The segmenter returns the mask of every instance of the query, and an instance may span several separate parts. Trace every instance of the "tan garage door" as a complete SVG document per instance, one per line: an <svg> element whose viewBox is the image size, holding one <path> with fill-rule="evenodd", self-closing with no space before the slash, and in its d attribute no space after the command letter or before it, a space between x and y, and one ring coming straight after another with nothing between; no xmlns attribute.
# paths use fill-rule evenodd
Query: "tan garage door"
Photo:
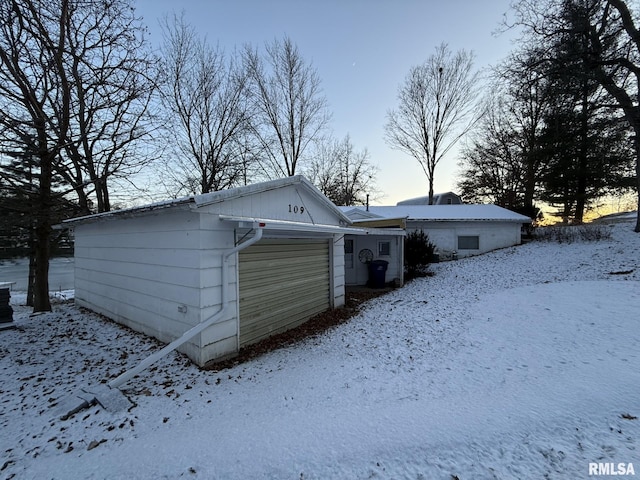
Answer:
<svg viewBox="0 0 640 480"><path fill-rule="evenodd" d="M240 329L240 346L250 344L274 334L287 330L303 323L314 315L330 308L330 279L329 244L327 240L263 240L239 253Z"/></svg>

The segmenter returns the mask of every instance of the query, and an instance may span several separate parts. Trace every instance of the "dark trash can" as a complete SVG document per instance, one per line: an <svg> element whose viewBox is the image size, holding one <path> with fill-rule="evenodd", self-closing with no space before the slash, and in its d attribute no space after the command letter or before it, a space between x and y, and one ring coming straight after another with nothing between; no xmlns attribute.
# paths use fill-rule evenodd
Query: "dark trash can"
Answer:
<svg viewBox="0 0 640 480"><path fill-rule="evenodd" d="M374 288L384 288L386 283L385 280L386 273L388 266L388 262L384 260L374 260L369 263L369 285Z"/></svg>
<svg viewBox="0 0 640 480"><path fill-rule="evenodd" d="M13 310L9 303L10 297L10 292L8 288L0 288L0 323L9 323L13 322Z"/></svg>

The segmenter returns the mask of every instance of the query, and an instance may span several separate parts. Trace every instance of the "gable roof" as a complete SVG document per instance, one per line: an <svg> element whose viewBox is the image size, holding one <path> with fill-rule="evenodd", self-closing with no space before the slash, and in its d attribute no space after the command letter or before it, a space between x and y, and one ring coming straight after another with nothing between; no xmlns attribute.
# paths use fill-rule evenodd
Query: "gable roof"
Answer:
<svg viewBox="0 0 640 480"><path fill-rule="evenodd" d="M437 205L446 204L444 200L446 198L452 198L456 199L456 202L452 204L461 204L462 202L460 196L452 192L446 192L434 194L433 199L433 205ZM429 205L429 195L404 200L397 203L398 206L403 205Z"/></svg>
<svg viewBox="0 0 640 480"><path fill-rule="evenodd" d="M314 197L329 210L333 212L339 219L347 224L352 224L351 220L309 181L305 177L298 175L224 190L163 201L146 205L74 218L62 222L66 224L79 223L120 216L133 216L152 211L182 206L188 206L195 209L236 199L250 196L291 186L298 186Z"/></svg>
<svg viewBox="0 0 640 480"><path fill-rule="evenodd" d="M463 204L459 205L408 205L386 206L369 206L367 212L366 207L339 207L356 223L365 219L386 218L405 218L409 221L431 221L435 222L450 221L493 221L527 223L531 222L530 218L495 205Z"/></svg>

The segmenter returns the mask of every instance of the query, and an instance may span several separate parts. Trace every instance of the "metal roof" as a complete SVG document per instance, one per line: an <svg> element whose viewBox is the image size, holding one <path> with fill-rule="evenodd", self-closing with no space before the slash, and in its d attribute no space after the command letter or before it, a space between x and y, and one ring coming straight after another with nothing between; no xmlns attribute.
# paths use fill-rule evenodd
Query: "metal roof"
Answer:
<svg viewBox="0 0 640 480"><path fill-rule="evenodd" d="M338 207L357 224L358 220L381 218L405 218L409 221L431 221L435 222L450 221L493 221L526 223L531 222L531 218L495 205L464 204L460 205L408 205L386 206L372 206L366 207L362 206L354 207Z"/></svg>
<svg viewBox="0 0 640 480"><path fill-rule="evenodd" d="M62 224L66 225L91 222L116 217L129 217L148 212L186 205L196 209L217 203L220 203L234 199L253 195L290 186L300 186L324 204L328 210L333 211L338 218L346 224L352 224L351 220L309 181L302 176L293 176L274 180L198 195L193 195L176 199L172 199L145 205L64 220Z"/></svg>

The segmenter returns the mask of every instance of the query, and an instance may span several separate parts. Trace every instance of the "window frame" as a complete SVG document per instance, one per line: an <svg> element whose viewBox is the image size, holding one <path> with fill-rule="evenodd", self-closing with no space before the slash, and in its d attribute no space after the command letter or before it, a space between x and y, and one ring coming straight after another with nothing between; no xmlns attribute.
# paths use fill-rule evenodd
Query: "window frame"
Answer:
<svg viewBox="0 0 640 480"><path fill-rule="evenodd" d="M386 256L391 256L391 241L387 240L379 240L377 243L377 247L378 255L379 257ZM383 245L385 245L386 243L386 249L387 253L383 253Z"/></svg>
<svg viewBox="0 0 640 480"><path fill-rule="evenodd" d="M457 235L457 244L458 250L480 250L480 235Z"/></svg>
<svg viewBox="0 0 640 480"><path fill-rule="evenodd" d="M353 254L354 252L354 239L346 239L345 238L344 243L345 254Z"/></svg>

